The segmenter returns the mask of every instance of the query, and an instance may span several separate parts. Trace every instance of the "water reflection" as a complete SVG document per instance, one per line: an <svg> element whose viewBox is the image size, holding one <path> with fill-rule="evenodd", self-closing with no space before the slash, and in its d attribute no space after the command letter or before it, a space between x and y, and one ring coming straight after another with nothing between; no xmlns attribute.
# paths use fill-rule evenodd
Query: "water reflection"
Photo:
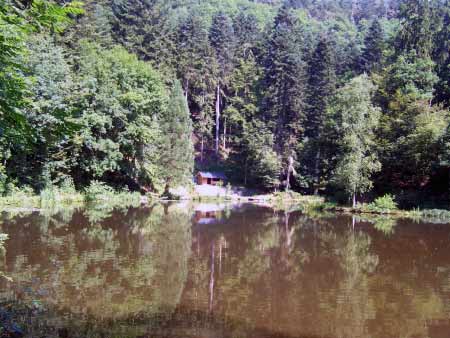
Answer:
<svg viewBox="0 0 450 338"><path fill-rule="evenodd" d="M108 215L96 219L91 212L77 211L70 215L30 215L4 219L0 231L10 234L3 263L8 275L14 279L13 283L2 281L0 295L6 304L28 304L16 317L26 329L28 337L259 337L411 337L447 337L450 330L450 275L449 226L413 223L402 220L307 216L299 212L274 211L268 208L244 205L235 208L229 205L186 205L156 205L149 208L118 211L108 211Z"/></svg>

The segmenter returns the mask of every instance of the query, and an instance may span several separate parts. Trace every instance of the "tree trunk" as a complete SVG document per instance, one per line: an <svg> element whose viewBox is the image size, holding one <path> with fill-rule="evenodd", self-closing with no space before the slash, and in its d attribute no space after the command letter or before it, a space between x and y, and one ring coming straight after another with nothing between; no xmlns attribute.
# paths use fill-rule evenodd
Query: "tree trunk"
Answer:
<svg viewBox="0 0 450 338"><path fill-rule="evenodd" d="M203 162L204 146L204 137L202 134L201 141L201 162Z"/></svg>
<svg viewBox="0 0 450 338"><path fill-rule="evenodd" d="M290 156L289 159L289 163L287 173L287 178L286 191L289 191L290 187L290 181L291 173L295 175L296 173L294 166L294 160L292 156Z"/></svg>
<svg viewBox="0 0 450 338"><path fill-rule="evenodd" d="M357 5L356 0L352 0L351 9L351 19L353 23L355 23L356 7Z"/></svg>
<svg viewBox="0 0 450 338"><path fill-rule="evenodd" d="M244 185L247 186L247 174L248 162L248 158L246 158L245 162L244 177Z"/></svg>
<svg viewBox="0 0 450 338"><path fill-rule="evenodd" d="M357 204L356 193L353 193L352 200L354 201L352 202L353 208L356 208Z"/></svg>
<svg viewBox="0 0 450 338"><path fill-rule="evenodd" d="M216 108L216 126L215 145L215 150L217 156L219 152L219 142L220 122L220 85L217 85L217 89Z"/></svg>
<svg viewBox="0 0 450 338"><path fill-rule="evenodd" d="M170 197L170 182L169 180L167 181L166 182L164 190L164 194L163 195L167 197Z"/></svg>
<svg viewBox="0 0 450 338"><path fill-rule="evenodd" d="M291 168L288 168L287 178L286 187L286 191L289 191L290 187L290 171L289 169Z"/></svg>
<svg viewBox="0 0 450 338"><path fill-rule="evenodd" d="M226 124L227 120L225 116L224 120L223 135L223 147L225 151L226 149L226 139L227 133L226 135L227 122Z"/></svg>
<svg viewBox="0 0 450 338"><path fill-rule="evenodd" d="M189 82L188 78L186 81L185 96L187 102L188 99L189 83Z"/></svg>
<svg viewBox="0 0 450 338"><path fill-rule="evenodd" d="M319 166L320 164L321 152L319 148L318 150L315 161L314 175L314 194L316 197L319 193L320 175Z"/></svg>

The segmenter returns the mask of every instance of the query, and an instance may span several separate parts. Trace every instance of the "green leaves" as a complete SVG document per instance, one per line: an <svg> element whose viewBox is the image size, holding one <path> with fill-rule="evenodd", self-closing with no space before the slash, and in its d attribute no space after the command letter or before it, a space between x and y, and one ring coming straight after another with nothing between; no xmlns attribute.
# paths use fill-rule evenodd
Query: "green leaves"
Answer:
<svg viewBox="0 0 450 338"><path fill-rule="evenodd" d="M380 117L380 110L372 105L371 100L375 88L373 84L369 79L367 75L363 75L350 81L348 84L338 91L332 110L334 118L338 121L337 128L340 139L337 141L342 153L335 172L334 181L337 185L344 189L349 195L354 196L359 193L364 193L370 190L373 184L371 178L373 174L381 170L381 165L377 158L375 143L375 136L374 132L378 125Z"/></svg>
<svg viewBox="0 0 450 338"><path fill-rule="evenodd" d="M180 82L176 81L172 89L167 109L162 114L160 119L161 127L161 152L160 156L161 176L164 180L166 185L166 193L168 193L170 188L174 188L178 184L187 184L193 175L194 159L194 149L192 141L192 123L188 106Z"/></svg>
<svg viewBox="0 0 450 338"><path fill-rule="evenodd" d="M165 88L159 75L149 64L139 61L136 56L130 54L120 47L116 47L109 51L100 49L98 45L84 42L79 63L80 71L79 78L81 90L78 100L80 115L77 120L83 127L79 134L79 142L75 143L77 158L73 165L88 178L106 179L112 175L118 184L127 184L132 188L140 188L146 185L150 186L160 178L154 176L153 166L158 166L158 152L159 130L158 122L165 110L167 100Z"/></svg>
<svg viewBox="0 0 450 338"><path fill-rule="evenodd" d="M84 13L83 6L83 2L79 1L72 1L62 6L45 0L33 0L30 7L25 14L29 19L30 17L29 23L32 28L41 32L44 29L48 29L53 32L60 33L64 31L72 22L71 16L72 17L83 14Z"/></svg>

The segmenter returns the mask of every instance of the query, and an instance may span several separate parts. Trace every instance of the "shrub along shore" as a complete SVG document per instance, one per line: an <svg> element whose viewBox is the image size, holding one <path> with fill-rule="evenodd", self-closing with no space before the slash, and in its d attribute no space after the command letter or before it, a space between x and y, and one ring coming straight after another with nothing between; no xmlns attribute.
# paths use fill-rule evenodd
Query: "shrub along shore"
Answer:
<svg viewBox="0 0 450 338"><path fill-rule="evenodd" d="M0 197L0 212L17 211L31 211L54 210L63 207L77 208L86 207L97 207L101 205L106 205L110 208L124 208L137 207L154 202L163 201L167 202L179 200L176 196L172 199L154 194L141 195L141 193L124 190L118 191L100 182L94 181L89 187L82 191L77 191L73 185L69 184L58 187L53 186L43 190L39 195L35 194L32 189L25 189L17 190L7 195ZM443 209L421 209L404 210L399 208L393 195L387 195L380 197L369 203L359 203L355 208L328 201L325 197L304 195L294 192L275 192L270 194L256 194L249 196L231 196L206 197L194 196L182 198L200 202L232 202L261 204L279 210L301 210L306 213L324 213L328 212L354 215L381 216L400 218L424 219L443 222L450 222L450 211Z"/></svg>

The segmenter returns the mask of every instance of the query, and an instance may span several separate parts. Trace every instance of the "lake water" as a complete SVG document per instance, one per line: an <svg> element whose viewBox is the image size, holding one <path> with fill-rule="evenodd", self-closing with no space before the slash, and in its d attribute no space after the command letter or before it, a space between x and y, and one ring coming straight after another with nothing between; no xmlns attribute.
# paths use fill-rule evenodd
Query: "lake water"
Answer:
<svg viewBox="0 0 450 338"><path fill-rule="evenodd" d="M16 323L24 332L26 337L84 337L125 338L129 337L226 338L349 338L353 337L388 338L450 338L450 225L381 218L370 220L334 215L306 215L299 211L275 211L267 207L250 205L188 205L175 204L117 211L100 209L76 211L69 210L53 215L36 214L17 216L2 214L0 231L9 235L0 267L13 281L0 280L0 306L3 323Z"/></svg>

